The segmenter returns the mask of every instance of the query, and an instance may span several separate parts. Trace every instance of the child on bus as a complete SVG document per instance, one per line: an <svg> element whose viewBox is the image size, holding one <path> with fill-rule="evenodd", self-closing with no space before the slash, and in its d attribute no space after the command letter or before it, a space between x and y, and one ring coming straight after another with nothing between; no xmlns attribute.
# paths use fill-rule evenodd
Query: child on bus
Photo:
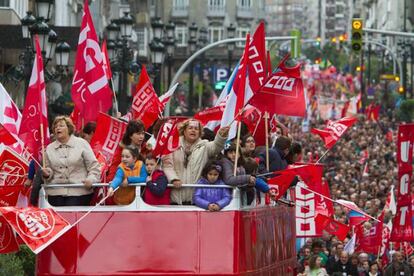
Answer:
<svg viewBox="0 0 414 276"><path fill-rule="evenodd" d="M111 196L114 195L114 202L119 205L125 205L129 204L133 202L135 198L135 194L136 186L128 186L128 184L133 183L141 183L146 182L147 174L144 163L140 160L140 155L138 149L133 146L126 146L122 151L121 160L121 164L119 165L114 178L111 183L107 193ZM117 191L113 192L118 186L119 188Z"/></svg>
<svg viewBox="0 0 414 276"><path fill-rule="evenodd" d="M146 185L143 196L144 201L149 204L156 205L170 205L170 196L171 190L167 188L168 180L166 176L162 170L161 170L155 157L150 154L148 154L145 159L145 164L148 175L149 175L146 180Z"/></svg>
<svg viewBox="0 0 414 276"><path fill-rule="evenodd" d="M229 204L232 198L230 189L226 188L196 188L193 197L193 201L195 205L199 207L207 210L212 212L220 210ZM222 167L216 162L207 163L202 172L202 177L198 180L197 184L216 185L225 185L222 179Z"/></svg>

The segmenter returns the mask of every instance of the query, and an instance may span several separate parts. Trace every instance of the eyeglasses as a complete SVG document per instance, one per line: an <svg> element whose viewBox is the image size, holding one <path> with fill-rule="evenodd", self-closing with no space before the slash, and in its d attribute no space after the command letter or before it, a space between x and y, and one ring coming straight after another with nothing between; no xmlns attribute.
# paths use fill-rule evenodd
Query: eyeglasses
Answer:
<svg viewBox="0 0 414 276"><path fill-rule="evenodd" d="M246 139L246 143L254 143L256 142L252 139L248 139L247 141Z"/></svg>

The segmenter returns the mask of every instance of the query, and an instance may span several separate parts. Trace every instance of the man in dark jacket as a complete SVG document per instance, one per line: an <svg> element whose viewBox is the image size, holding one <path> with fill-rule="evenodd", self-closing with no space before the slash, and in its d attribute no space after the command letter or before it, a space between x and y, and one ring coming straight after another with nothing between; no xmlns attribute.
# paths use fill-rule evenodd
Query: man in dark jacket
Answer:
<svg viewBox="0 0 414 276"><path fill-rule="evenodd" d="M266 152L260 153L259 173L273 172L286 169L288 164L285 158L289 151L291 144L291 138L284 136L279 136L276 141L274 148L269 149L269 170L267 170L266 165Z"/></svg>
<svg viewBox="0 0 414 276"><path fill-rule="evenodd" d="M402 253L397 251L392 256L392 261L390 265L385 269L384 274L385 276L404 275L412 275L409 267L404 261L404 257Z"/></svg>
<svg viewBox="0 0 414 276"><path fill-rule="evenodd" d="M349 257L347 252L346 251L342 251L340 258L335 264L332 269L332 275L344 275L345 272L346 274L347 275L358 276L358 274L357 267L351 264L350 260L349 262Z"/></svg>

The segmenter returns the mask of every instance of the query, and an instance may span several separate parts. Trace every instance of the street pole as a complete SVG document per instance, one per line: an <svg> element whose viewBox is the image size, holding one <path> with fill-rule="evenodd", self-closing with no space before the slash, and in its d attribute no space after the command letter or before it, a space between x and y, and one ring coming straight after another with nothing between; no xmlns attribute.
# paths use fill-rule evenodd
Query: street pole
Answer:
<svg viewBox="0 0 414 276"><path fill-rule="evenodd" d="M230 76L232 72L231 68L232 64L232 51L228 51L228 66L229 76Z"/></svg>
<svg viewBox="0 0 414 276"><path fill-rule="evenodd" d="M166 87L169 87L167 86L171 83L172 75L172 67L173 59L172 55L169 55L168 58L168 74L167 79L168 77L168 82Z"/></svg>
<svg viewBox="0 0 414 276"><path fill-rule="evenodd" d="M413 86L414 80L414 48L412 44L410 45L411 57L411 93L410 98L413 98L414 96L414 84Z"/></svg>
<svg viewBox="0 0 414 276"><path fill-rule="evenodd" d="M367 96L365 92L365 88L364 75L363 73L364 69L364 51L362 47L361 52L361 58L360 56L361 64L360 76L361 82L361 88L362 104L362 108L365 112L365 108L367 104Z"/></svg>
<svg viewBox="0 0 414 276"><path fill-rule="evenodd" d="M371 85L371 44L368 44L368 58L367 79L367 83L368 89Z"/></svg>
<svg viewBox="0 0 414 276"><path fill-rule="evenodd" d="M124 38L123 41L121 65L121 73L122 75L120 79L119 100L119 112L122 114L126 114L127 108L127 100L128 102L127 95L127 84L128 80L127 55L127 39Z"/></svg>
<svg viewBox="0 0 414 276"><path fill-rule="evenodd" d="M403 85L403 90L404 88L403 96L405 100L407 97L407 61L408 55L406 49L406 45L404 41L403 46L403 67L402 65L403 73L403 81L402 79Z"/></svg>
<svg viewBox="0 0 414 276"><path fill-rule="evenodd" d="M188 110L188 114L191 115L192 115L193 109L193 90L194 86L193 82L194 74L194 62L191 62L189 68L190 72L189 73L189 89Z"/></svg>
<svg viewBox="0 0 414 276"><path fill-rule="evenodd" d="M154 67L154 75L155 73L154 80L154 86L155 92L159 95L161 95L162 94L161 89L161 64L155 64Z"/></svg>

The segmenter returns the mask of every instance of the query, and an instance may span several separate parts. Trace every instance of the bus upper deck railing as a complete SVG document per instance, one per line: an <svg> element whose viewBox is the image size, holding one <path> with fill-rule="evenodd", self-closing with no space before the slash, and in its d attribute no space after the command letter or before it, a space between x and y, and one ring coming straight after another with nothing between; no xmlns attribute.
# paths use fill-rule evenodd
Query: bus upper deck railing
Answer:
<svg viewBox="0 0 414 276"><path fill-rule="evenodd" d="M112 211L203 211L205 210L194 205L151 205L146 203L141 196L141 187L145 187L147 183L135 183L128 186L136 186L136 196L133 202L128 205L102 205L95 208L93 212ZM258 200L256 191L254 194L254 198L250 204L248 204L246 191L243 189L239 189L247 186L247 184L235 187L227 185L191 184L183 184L180 188L227 188L232 189L232 199L229 205L223 208L222 211L227 211L242 210L270 206L265 204L265 197L263 193L260 193L260 200ZM46 194L45 189L64 188L74 188L85 187L81 182L76 184L43 184L40 192L39 201L39 206L42 208L53 208L59 211L66 212L72 212L77 211L79 212L88 211L92 206L74 206L56 207L49 204ZM95 183L91 186L96 188L109 187L109 183ZM173 184L169 184L168 187L175 188Z"/></svg>

